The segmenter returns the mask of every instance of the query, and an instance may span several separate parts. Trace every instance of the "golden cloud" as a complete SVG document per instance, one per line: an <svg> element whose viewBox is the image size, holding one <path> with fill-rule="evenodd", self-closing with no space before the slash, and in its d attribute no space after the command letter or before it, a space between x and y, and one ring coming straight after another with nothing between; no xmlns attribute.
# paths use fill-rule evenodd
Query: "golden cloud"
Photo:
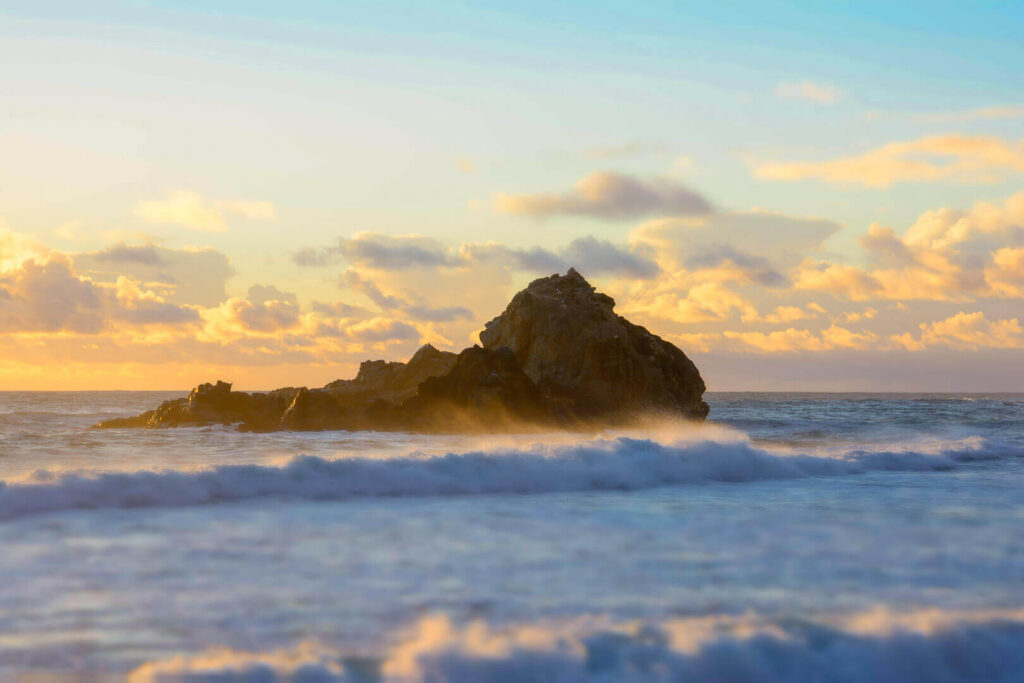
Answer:
<svg viewBox="0 0 1024 683"><path fill-rule="evenodd" d="M1024 348L1024 329L1017 318L993 320L988 320L982 310L970 313L962 312L940 321L920 324L920 334L916 337L908 333L892 336L892 341L897 345L908 350L915 351L938 345L969 350L984 348Z"/></svg>
<svg viewBox="0 0 1024 683"><path fill-rule="evenodd" d="M981 202L968 211L940 209L923 213L901 238L889 227L873 224L859 242L877 266L865 268L806 258L791 274L796 290L827 292L835 297L856 300L906 300L965 301L987 297L1019 297L1024 293L1021 283L1020 247L1014 245L1024 242L1024 192L1010 196L1001 206Z"/></svg>
<svg viewBox="0 0 1024 683"><path fill-rule="evenodd" d="M671 178L640 179L620 173L596 172L581 178L571 190L558 194L497 194L492 204L496 212L539 217L555 215L578 215L617 220L642 218L648 216L681 216L707 214L712 210L710 203L699 194Z"/></svg>
<svg viewBox="0 0 1024 683"><path fill-rule="evenodd" d="M909 141L890 143L857 156L845 157L816 162L807 161L789 162L752 162L755 176L761 179L787 181L813 179L832 184L849 184L875 188L884 188L898 182L996 182L1007 174L1024 172L1024 141L1007 141L992 137L959 135L953 134L927 137Z"/></svg>
<svg viewBox="0 0 1024 683"><path fill-rule="evenodd" d="M272 220L276 218L276 208L271 202L247 200L212 200L192 191L180 190L172 193L164 200L141 201L136 208L136 214L147 222L155 224L171 224L202 231L215 232L227 232L230 228L228 221L228 216L236 216L253 220Z"/></svg>
<svg viewBox="0 0 1024 683"><path fill-rule="evenodd" d="M750 332L728 331L724 332L725 337L762 352L823 351L842 348L849 349L866 349L875 345L879 338L871 332L857 332L835 325L817 332L806 329L787 328L766 333L754 331Z"/></svg>

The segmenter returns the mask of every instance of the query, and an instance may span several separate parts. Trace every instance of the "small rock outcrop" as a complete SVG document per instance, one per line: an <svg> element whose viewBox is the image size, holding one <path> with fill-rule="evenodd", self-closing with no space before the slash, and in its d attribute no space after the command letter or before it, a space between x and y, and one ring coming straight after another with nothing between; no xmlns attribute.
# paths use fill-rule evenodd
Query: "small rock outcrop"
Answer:
<svg viewBox="0 0 1024 683"><path fill-rule="evenodd" d="M529 426L573 428L598 424L622 424L652 413L701 420L709 413L702 396L706 388L694 363L675 346L614 313L614 299L597 291L573 268L566 274L537 279L513 298L504 312L486 324L480 335L482 346L469 347L457 355L424 345L406 362L364 361L354 379L333 381L321 388L284 388L264 393L235 392L227 382L199 385L185 398L172 400L137 416L103 421L96 428L168 427L215 424L236 425L243 430L314 430L507 431Z"/></svg>
<svg viewBox="0 0 1024 683"><path fill-rule="evenodd" d="M406 363L375 360L361 363L357 376L351 380L336 380L326 385L323 390L334 393L342 403L356 405L378 399L399 403L415 395L419 387L426 379L447 374L456 364L457 354L439 350L427 343L417 351Z"/></svg>

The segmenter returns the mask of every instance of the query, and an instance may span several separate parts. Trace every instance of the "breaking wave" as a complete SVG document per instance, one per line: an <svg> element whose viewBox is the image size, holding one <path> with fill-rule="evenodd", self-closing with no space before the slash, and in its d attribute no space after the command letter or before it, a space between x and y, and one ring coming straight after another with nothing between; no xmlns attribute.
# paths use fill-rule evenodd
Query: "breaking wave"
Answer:
<svg viewBox="0 0 1024 683"><path fill-rule="evenodd" d="M413 455L383 459L367 457L325 458L305 455L295 457L282 465L224 465L194 470L149 470L92 474L37 471L26 480L0 484L0 517L6 519L59 510L189 506L270 497L316 500L342 500L360 497L438 496L485 494L525 494L599 490L629 490L718 482L736 483L780 479L858 474L871 471L937 471L953 469L965 461L1003 457L1014 452L975 437L921 451L857 451L833 456L773 453L744 441L701 441L667 444L653 440L622 437L564 444L539 445L521 449L495 449L437 456Z"/></svg>
<svg viewBox="0 0 1024 683"><path fill-rule="evenodd" d="M349 683L408 683L423 681L436 683L625 682L846 683L869 681L880 683L1019 682L1024 676L1024 624L1019 613L952 614L934 611L896 615L880 609L835 624L799 620L767 621L752 617L715 616L646 623L615 624L599 618L494 628L481 621L458 627L442 615L424 617L382 657L360 656L317 642L305 642L291 648L259 653L222 648L150 662L136 668L128 677L131 683L186 681L343 681Z"/></svg>

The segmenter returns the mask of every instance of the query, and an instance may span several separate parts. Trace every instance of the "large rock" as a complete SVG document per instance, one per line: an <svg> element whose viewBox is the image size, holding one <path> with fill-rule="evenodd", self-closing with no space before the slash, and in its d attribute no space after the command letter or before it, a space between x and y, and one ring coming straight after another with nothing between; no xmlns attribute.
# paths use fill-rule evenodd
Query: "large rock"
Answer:
<svg viewBox="0 0 1024 683"><path fill-rule="evenodd" d="M519 428L529 425L552 425L558 422L543 395L532 380L524 373L511 350L503 347L495 350L475 346L466 349L459 354L455 365L448 374L427 379L420 386L416 396L403 404L402 409L410 425L419 430L430 431L500 431Z"/></svg>
<svg viewBox="0 0 1024 683"><path fill-rule="evenodd" d="M536 280L516 295L503 313L486 324L479 337L486 349L511 348L526 375L555 403L568 404L570 413L580 418L625 417L653 412L676 414L702 419L708 414L708 405L701 399L706 387L695 365L680 349L612 312L615 301L605 294L599 293L573 268L564 276L556 275Z"/></svg>
<svg viewBox="0 0 1024 683"><path fill-rule="evenodd" d="M336 380L319 389L286 388L264 393L234 392L226 382L199 385L185 398L175 399L135 417L112 419L97 424L99 428L152 427L222 424L255 431L345 429L436 431L477 430L504 431L532 426L569 428L599 424L619 424L654 413L702 420L709 410L701 397L706 388L695 366L680 349L613 313L614 300L598 292L573 268L565 275L538 279L516 295L502 314L488 323L480 336L483 346L470 347L457 355L425 345L406 362L364 361L353 380Z"/></svg>

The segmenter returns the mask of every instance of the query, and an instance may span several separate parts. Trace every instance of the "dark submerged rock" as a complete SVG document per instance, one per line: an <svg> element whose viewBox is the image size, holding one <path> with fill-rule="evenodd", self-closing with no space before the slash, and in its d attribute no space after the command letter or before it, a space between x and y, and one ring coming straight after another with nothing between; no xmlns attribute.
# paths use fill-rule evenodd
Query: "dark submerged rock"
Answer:
<svg viewBox="0 0 1024 683"><path fill-rule="evenodd" d="M653 413L703 420L709 411L702 397L706 387L696 367L679 348L614 313L614 299L598 292L573 268L567 274L538 279L516 295L502 314L487 323L480 336L483 346L469 347L457 355L424 345L406 362L364 361L354 379L333 381L322 388L285 388L263 393L235 392L227 382L199 385L185 398L172 400L137 416L103 421L96 428L166 427L219 424L255 431L345 429L432 431L503 431L527 426L564 427L625 422Z"/></svg>

